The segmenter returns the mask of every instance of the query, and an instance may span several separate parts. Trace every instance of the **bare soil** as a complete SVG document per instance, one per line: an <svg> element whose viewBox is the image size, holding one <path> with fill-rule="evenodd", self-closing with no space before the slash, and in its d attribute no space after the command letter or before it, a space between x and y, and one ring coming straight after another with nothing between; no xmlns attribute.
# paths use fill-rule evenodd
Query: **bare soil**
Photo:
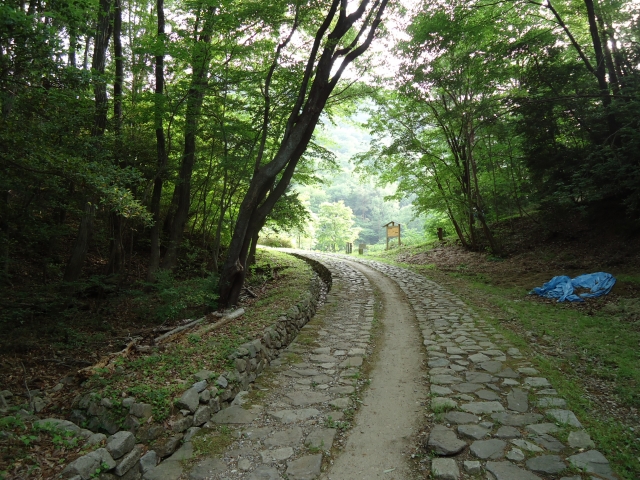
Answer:
<svg viewBox="0 0 640 480"><path fill-rule="evenodd" d="M371 479L402 480L421 478L413 471L410 459L410 451L417 442L424 402L428 394L423 379L421 338L413 312L405 296L396 283L381 273L357 263L344 261L365 274L373 286L380 291L383 307L381 316L382 332L377 348L375 361L369 377L371 381L359 410L344 450L324 477L328 480L335 479L367 480Z"/></svg>

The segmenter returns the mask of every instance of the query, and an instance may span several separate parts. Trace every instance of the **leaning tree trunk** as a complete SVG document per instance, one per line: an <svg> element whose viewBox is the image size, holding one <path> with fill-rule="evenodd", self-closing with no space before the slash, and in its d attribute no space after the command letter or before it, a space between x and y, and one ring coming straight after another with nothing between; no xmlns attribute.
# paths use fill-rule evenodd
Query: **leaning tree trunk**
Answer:
<svg viewBox="0 0 640 480"><path fill-rule="evenodd" d="M163 126L164 100L164 65L165 43L165 31L164 0L157 0L157 34L159 47L161 51L157 53L155 60L155 124L157 160L157 168L151 202L151 211L154 223L151 229L151 254L147 277L149 281L153 280L155 273L159 267L160 259L160 241L161 219L160 210L164 176L167 162L166 143Z"/></svg>
<svg viewBox="0 0 640 480"><path fill-rule="evenodd" d="M315 36L295 104L292 109L279 148L271 161L264 165L257 161L253 177L240 207L236 224L220 280L220 306L229 306L236 303L245 280L247 256L251 240L262 227L267 216L279 198L284 194L299 161L306 149L326 102L347 66L368 49L380 23L388 0L376 0L370 8L370 0L362 0L354 12L347 16L345 0L333 0L330 9ZM265 106L268 106L271 75L278 64L280 52L286 47L298 26L298 11L289 37L279 45L264 86ZM352 28L360 19L364 19L349 45L338 48L341 41L352 32ZM268 130L268 112L265 108L263 132Z"/></svg>
<svg viewBox="0 0 640 480"><path fill-rule="evenodd" d="M614 39L609 30L605 27L605 23L603 18L600 15L597 19L602 36L604 41L602 42L604 53L606 67L609 80L614 95L618 95L620 90L620 83L614 62L611 48L609 46L609 40L613 48L614 43Z"/></svg>
<svg viewBox="0 0 640 480"><path fill-rule="evenodd" d="M108 103L107 99L106 84L103 77L105 70L106 56L111 30L111 0L100 0L97 29L94 44L94 52L92 62L92 72L94 76L94 90L95 104L94 123L92 129L92 136L96 139L102 137L106 128ZM64 281L69 282L76 281L80 277L88 249L90 239L92 235L93 222L96 211L94 201L90 199L85 202L83 215L70 259L65 270Z"/></svg>
<svg viewBox="0 0 640 480"><path fill-rule="evenodd" d="M484 203L481 196L477 172L477 165L472 147L475 145L475 135L473 127L469 126L467 130L468 157L474 184L475 190L475 204L477 215L486 238L489 243L490 248L493 254L497 255L501 255L501 250L495 238L488 225L483 211Z"/></svg>
<svg viewBox="0 0 640 480"><path fill-rule="evenodd" d="M467 212L470 242L471 242L471 249L476 250L478 246L478 242L475 227L475 220L473 208L474 204L473 197L473 193L471 179L471 172L468 149L463 146L461 156L463 168L463 173L462 182Z"/></svg>
<svg viewBox="0 0 640 480"><path fill-rule="evenodd" d="M464 248L469 248L469 245L462 229L456 219L453 210L451 206L446 192L441 182L437 173L437 168L435 164L436 163L432 163L432 170L435 181L447 208L448 216L453 226L460 241Z"/></svg>
<svg viewBox="0 0 640 480"><path fill-rule="evenodd" d="M210 9L207 13L204 26L194 49L192 64L193 71L191 83L187 96L187 104L185 118L184 148L178 181L174 193L174 198L178 203L169 225L169 237L166 252L162 262L162 269L172 269L177 261L177 254L183 235L185 225L188 219L191 202L191 181L196 155L196 138L200 113L208 81L207 77L211 55L209 51L215 15L215 9Z"/></svg>
<svg viewBox="0 0 640 480"><path fill-rule="evenodd" d="M577 52L585 66L596 78L600 92L601 99L605 108L609 132L609 138L613 139L615 133L618 129L616 117L610 110L611 102L611 98L609 90L609 85L607 80L605 58L601 39L599 35L594 3L594 0L584 0L587 12L590 33L596 59L596 64L593 66L579 44L550 0L546 0L544 6L552 12L558 23L563 29L567 35L571 43Z"/></svg>

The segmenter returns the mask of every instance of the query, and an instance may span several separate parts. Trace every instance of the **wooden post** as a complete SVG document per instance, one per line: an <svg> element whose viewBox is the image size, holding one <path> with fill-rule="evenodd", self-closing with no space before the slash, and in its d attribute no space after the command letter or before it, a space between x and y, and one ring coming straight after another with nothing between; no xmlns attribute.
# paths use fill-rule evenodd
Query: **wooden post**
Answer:
<svg viewBox="0 0 640 480"><path fill-rule="evenodd" d="M443 241L443 228L438 228L437 231L438 240L441 241Z"/></svg>

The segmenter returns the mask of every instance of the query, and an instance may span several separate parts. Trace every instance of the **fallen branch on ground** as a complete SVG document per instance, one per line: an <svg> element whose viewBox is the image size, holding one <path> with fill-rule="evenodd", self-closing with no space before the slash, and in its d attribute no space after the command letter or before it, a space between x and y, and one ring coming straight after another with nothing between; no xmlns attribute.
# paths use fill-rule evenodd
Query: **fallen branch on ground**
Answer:
<svg viewBox="0 0 640 480"><path fill-rule="evenodd" d="M257 296L250 288L245 286L244 288L247 292L252 298L257 298Z"/></svg>
<svg viewBox="0 0 640 480"><path fill-rule="evenodd" d="M245 310L241 308L226 314L215 312L209 315L175 328L168 332L154 339L154 344L156 345L175 335L183 332L198 325L208 318L213 317L222 317L222 320L210 325L204 327L197 331L198 334L203 334L218 328L243 315ZM95 373L95 369L111 367L115 359L119 357L127 357L134 349L144 353L152 348L149 346L137 346L137 342L143 339L140 337L135 337L122 351L110 354L104 357L96 364L82 369L78 371L78 375L85 378L90 376Z"/></svg>
<svg viewBox="0 0 640 480"><path fill-rule="evenodd" d="M96 369L108 367L112 361L119 357L126 357L131 353L138 341L142 339L142 337L137 337L130 341L124 349L119 352L114 353L110 354L103 358L96 364L82 369L78 371L78 375L82 377L87 377L93 374Z"/></svg>
<svg viewBox="0 0 640 480"><path fill-rule="evenodd" d="M224 315L222 320L213 324L204 327L198 330L196 334L202 335L218 328L229 323L233 320L242 316L245 312L244 308L239 308L239 309Z"/></svg>
<svg viewBox="0 0 640 480"><path fill-rule="evenodd" d="M186 330L195 326L207 318L203 317L201 318L190 322L186 324L173 329L166 333L154 339L153 343L157 345L168 338L182 331Z"/></svg>

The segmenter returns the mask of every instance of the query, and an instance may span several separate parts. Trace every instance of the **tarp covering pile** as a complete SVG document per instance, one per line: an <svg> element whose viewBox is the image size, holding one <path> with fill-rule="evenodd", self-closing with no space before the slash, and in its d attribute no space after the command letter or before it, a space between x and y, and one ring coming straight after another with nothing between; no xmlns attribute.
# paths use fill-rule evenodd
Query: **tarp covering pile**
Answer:
<svg viewBox="0 0 640 480"><path fill-rule="evenodd" d="M555 298L558 302L562 302L566 300L573 302L583 302L585 298L593 298L608 294L616 282L616 278L609 273L597 272L598 273L584 274L572 279L567 276L555 276L541 287L536 287L529 294L535 294L547 298ZM590 291L576 295L573 291L578 288L590 289Z"/></svg>

